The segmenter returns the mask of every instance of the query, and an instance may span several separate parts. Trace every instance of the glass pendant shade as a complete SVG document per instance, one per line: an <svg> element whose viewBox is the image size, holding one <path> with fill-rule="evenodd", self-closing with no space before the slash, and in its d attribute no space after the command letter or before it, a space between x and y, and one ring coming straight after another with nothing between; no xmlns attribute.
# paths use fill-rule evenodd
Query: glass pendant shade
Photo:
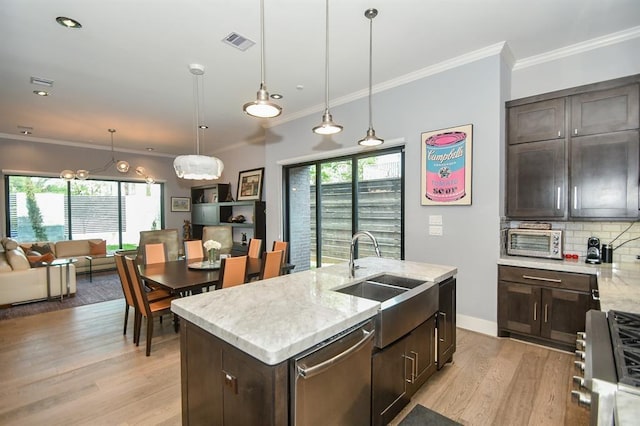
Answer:
<svg viewBox="0 0 640 426"><path fill-rule="evenodd" d="M74 179L75 178L75 174L72 170L66 169L60 173L60 178L65 180L66 181L70 181Z"/></svg>
<svg viewBox="0 0 640 426"><path fill-rule="evenodd" d="M121 173L127 173L130 167L129 163L127 161L121 160L117 162L116 165L117 170Z"/></svg>
<svg viewBox="0 0 640 426"><path fill-rule="evenodd" d="M174 169L178 177L183 179L206 180L218 179L222 173L224 166L222 161L218 158L201 155L182 155L175 158L174 163Z"/></svg>
<svg viewBox="0 0 640 426"><path fill-rule="evenodd" d="M89 171L88 170L80 169L81 170L77 170L75 175L77 179L81 180L85 180L87 179L89 175Z"/></svg>

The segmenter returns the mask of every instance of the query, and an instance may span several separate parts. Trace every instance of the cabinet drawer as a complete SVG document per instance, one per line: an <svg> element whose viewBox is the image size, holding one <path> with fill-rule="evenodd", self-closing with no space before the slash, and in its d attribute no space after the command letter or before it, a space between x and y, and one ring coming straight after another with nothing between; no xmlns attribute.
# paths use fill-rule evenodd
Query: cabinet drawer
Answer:
<svg viewBox="0 0 640 426"><path fill-rule="evenodd" d="M590 292L592 287L592 281L595 281L595 276L590 275L528 268L505 266L499 266L499 280L525 284L543 286L585 292Z"/></svg>

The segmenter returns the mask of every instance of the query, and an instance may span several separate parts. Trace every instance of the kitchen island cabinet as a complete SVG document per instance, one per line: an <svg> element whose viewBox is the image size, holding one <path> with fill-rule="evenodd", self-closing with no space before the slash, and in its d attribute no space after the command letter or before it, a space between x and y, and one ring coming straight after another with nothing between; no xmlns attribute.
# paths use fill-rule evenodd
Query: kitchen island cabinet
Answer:
<svg viewBox="0 0 640 426"><path fill-rule="evenodd" d="M374 317L381 306L379 302L333 291L374 275L389 273L404 277L419 279L437 284L455 276L457 270L453 267L379 258L358 259L359 268L355 278L350 278L347 263L296 273L232 288L172 301L172 310L183 319L185 333L181 336L183 424L195 424L205 416L217 424L290 424L289 394L291 386L288 382L290 362L295 356ZM435 368L435 317L424 329L418 328L413 337L418 344L410 349L414 351L430 346L431 360L422 368L412 370L426 378ZM411 366L403 364L403 371ZM419 336L428 336L426 341Z"/></svg>

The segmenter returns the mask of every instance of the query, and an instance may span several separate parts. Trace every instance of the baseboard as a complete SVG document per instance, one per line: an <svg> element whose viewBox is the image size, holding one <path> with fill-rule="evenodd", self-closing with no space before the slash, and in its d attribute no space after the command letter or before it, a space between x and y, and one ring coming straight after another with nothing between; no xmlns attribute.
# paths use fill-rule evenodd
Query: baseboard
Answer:
<svg viewBox="0 0 640 426"><path fill-rule="evenodd" d="M461 328L488 335L495 337L497 337L497 322L482 319L460 314L456 314L456 326Z"/></svg>

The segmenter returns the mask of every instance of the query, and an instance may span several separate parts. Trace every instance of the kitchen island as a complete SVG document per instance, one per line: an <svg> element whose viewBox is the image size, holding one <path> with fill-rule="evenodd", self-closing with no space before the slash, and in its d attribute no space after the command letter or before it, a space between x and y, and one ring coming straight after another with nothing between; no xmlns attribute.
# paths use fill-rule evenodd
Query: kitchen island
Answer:
<svg viewBox="0 0 640 426"><path fill-rule="evenodd" d="M435 286L457 274L455 267L379 258L364 258L357 261L359 268L351 279L347 263L334 265L180 299L172 302L172 311L182 318L181 342L183 409L183 425L203 421L226 424L257 421L261 424L287 424L289 416L289 362L294 356L376 316L381 306L380 302L333 291L373 276L388 272L398 276L430 282Z"/></svg>

